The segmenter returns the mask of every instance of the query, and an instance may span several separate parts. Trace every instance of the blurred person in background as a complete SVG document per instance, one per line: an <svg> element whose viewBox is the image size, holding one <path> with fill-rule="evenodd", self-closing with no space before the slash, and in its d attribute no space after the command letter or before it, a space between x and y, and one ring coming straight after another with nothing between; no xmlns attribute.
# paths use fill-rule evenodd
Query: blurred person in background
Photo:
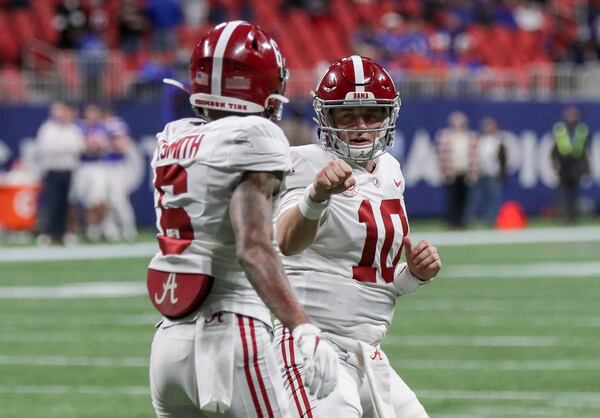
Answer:
<svg viewBox="0 0 600 418"><path fill-rule="evenodd" d="M291 146L299 146L314 143L314 133L309 124L306 117L302 106L297 104L291 104L285 108L287 116L279 123L286 136Z"/></svg>
<svg viewBox="0 0 600 418"><path fill-rule="evenodd" d="M581 179L589 173L590 168L586 148L589 132L589 128L581 119L579 110L573 106L568 106L563 110L562 119L554 125L553 132L555 143L551 153L553 165L558 177L557 205L561 218L567 223L573 223L577 221L579 215L578 204Z"/></svg>
<svg viewBox="0 0 600 418"><path fill-rule="evenodd" d="M55 12L53 20L53 26L59 33L59 39L56 45L60 48L71 49L77 45L79 38L83 32L87 21L87 17L82 9L78 0L65 0L55 6Z"/></svg>
<svg viewBox="0 0 600 418"><path fill-rule="evenodd" d="M37 133L35 142L38 159L43 176L42 192L46 203L47 215L43 229L43 234L38 237L38 243L43 244L62 244L65 238L68 207L68 197L73 173L79 165L81 154L84 148L84 138L83 133L76 123L76 109L70 105L62 102L51 103L49 119L42 124Z"/></svg>
<svg viewBox="0 0 600 418"><path fill-rule="evenodd" d="M448 122L448 127L441 130L438 135L436 149L446 193L446 217L448 225L452 228L462 228L466 226L465 212L470 186L477 180L478 172L478 162L477 139L476 135L468 129L468 119L464 113L456 111L449 115Z"/></svg>
<svg viewBox="0 0 600 418"><path fill-rule="evenodd" d="M120 8L118 16L118 27L121 49L129 56L133 55L139 51L142 37L149 27L147 19L138 5L136 0L125 0L122 7Z"/></svg>
<svg viewBox="0 0 600 418"><path fill-rule="evenodd" d="M152 48L154 52L158 52L167 55L171 55L177 50L177 36L176 29L183 21L183 15L181 7L177 0L147 0L144 11L152 28Z"/></svg>
<svg viewBox="0 0 600 418"><path fill-rule="evenodd" d="M102 110L97 104L88 104L84 109L83 120L80 121L80 126L84 134L85 147L81 157L81 163L76 173L72 190L71 201L83 205L85 223L84 227L86 238L94 243L102 238L103 224L107 213L109 193L109 173L105 159L111 148L109 133L104 123Z"/></svg>
<svg viewBox="0 0 600 418"><path fill-rule="evenodd" d="M108 172L108 211L103 228L104 234L106 238L113 241L123 238L128 241L133 241L137 235L135 214L129 198L129 191L127 165L127 155L132 149L133 143L129 133L129 128L124 120L114 114L113 109L108 106L103 109L104 113L104 122L110 143L109 153L105 156Z"/></svg>
<svg viewBox="0 0 600 418"><path fill-rule="evenodd" d="M401 100L392 80L384 68L369 58L354 55L339 60L329 67L316 89L313 104L319 126L319 143L292 148L292 171L285 181L287 186L277 213L277 239L285 268L295 293L313 320L322 330L323 340L332 342L338 354L340 373L338 387L329 397L319 400L304 391L302 383L309 373L295 356L297 338L278 322L274 338L294 417L397 417L424 418L428 416L415 394L392 367L380 344L391 325L397 298L415 291L435 277L442 266L437 249L423 240L414 246L408 236L409 227L404 200L405 183L399 162L390 154ZM407 262L399 262L404 248Z"/></svg>
<svg viewBox="0 0 600 418"><path fill-rule="evenodd" d="M487 117L481 121L481 131L478 140L478 157L479 175L471 191L468 201L466 217L466 223L469 224L481 216L487 226L493 227L502 200L502 186L506 179L507 149L503 142L503 133L499 130L497 121L493 118Z"/></svg>

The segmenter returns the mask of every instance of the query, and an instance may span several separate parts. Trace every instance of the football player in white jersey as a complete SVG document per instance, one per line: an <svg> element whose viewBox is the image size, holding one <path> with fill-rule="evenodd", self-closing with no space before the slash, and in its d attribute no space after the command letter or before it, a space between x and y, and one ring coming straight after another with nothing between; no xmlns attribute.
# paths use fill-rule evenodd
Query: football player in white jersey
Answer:
<svg viewBox="0 0 600 418"><path fill-rule="evenodd" d="M152 345L150 363L150 381L153 406L158 417L289 417L289 405L271 342L271 311L296 337L308 376L307 387L316 398L327 396L336 386L339 367L334 349L320 338L320 330L312 324L291 290L273 242L273 209L279 198L284 178L291 166L289 145L282 131L270 120L277 118L282 104L287 72L276 42L258 27L242 20L219 24L196 45L190 64L191 90L190 101L198 117L171 121L159 135L153 163L159 251L149 264L147 282L150 299L164 317L158 325ZM171 84L182 84L168 79Z"/></svg>
<svg viewBox="0 0 600 418"><path fill-rule="evenodd" d="M337 388L328 398L318 400L306 393L302 385L305 373L295 354L298 348L294 337L284 325L277 324L274 342L280 362L284 365L283 374L294 417L329 417L426 418L427 414L415 395L392 368L380 345L392 321L396 298L415 290L432 279L442 267L436 248L423 241L412 247L403 196L405 183L398 161L387 152L392 144L400 100L392 80L384 69L369 58L350 56L333 63L319 83L313 103L317 118L322 145L315 144L292 148L292 174L286 178L287 190L280 201L276 235L280 250L285 256L283 262L294 292L322 333L322 338L334 344L342 367ZM407 262L399 261L404 246Z"/></svg>

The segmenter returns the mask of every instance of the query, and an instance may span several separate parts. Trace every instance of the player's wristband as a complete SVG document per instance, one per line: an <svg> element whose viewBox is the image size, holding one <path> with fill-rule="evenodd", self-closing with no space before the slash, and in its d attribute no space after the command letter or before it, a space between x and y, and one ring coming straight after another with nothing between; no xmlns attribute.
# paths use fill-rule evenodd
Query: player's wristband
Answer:
<svg viewBox="0 0 600 418"><path fill-rule="evenodd" d="M302 214L306 219L313 220L319 220L329 205L331 198L329 198L323 202L316 202L310 197L310 193L313 188L312 182L305 190L303 197L299 202L299 209Z"/></svg>

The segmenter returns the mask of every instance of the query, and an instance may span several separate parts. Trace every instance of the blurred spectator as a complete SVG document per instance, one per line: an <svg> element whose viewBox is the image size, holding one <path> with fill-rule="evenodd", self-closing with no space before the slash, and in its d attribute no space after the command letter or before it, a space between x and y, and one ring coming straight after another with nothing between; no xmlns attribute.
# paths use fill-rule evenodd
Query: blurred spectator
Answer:
<svg viewBox="0 0 600 418"><path fill-rule="evenodd" d="M210 7L209 2L211 0L181 0L183 12L185 17L186 24L192 28L197 28L201 26L206 22L209 12Z"/></svg>
<svg viewBox="0 0 600 418"><path fill-rule="evenodd" d="M152 30L153 50L157 52L168 53L173 53L177 47L177 37L176 30L183 20L183 13L177 0L147 0L145 11L152 26Z"/></svg>
<svg viewBox="0 0 600 418"><path fill-rule="evenodd" d="M110 142L110 151L105 157L108 167L108 211L103 228L104 234L108 239L113 241L122 238L132 242L137 235L135 215L129 199L129 186L128 181L129 177L127 167L127 156L132 150L133 144L129 134L129 128L123 119L115 115L110 107L105 107L104 112L104 121Z"/></svg>
<svg viewBox="0 0 600 418"><path fill-rule="evenodd" d="M75 122L77 113L73 107L64 103L56 102L51 105L49 119L40 126L36 138L36 145L40 166L43 176L43 185L42 192L46 202L47 216L42 235L37 239L41 243L53 243L62 244L65 236L68 206L68 195L74 170L78 167L80 155L84 147L84 140L82 132Z"/></svg>
<svg viewBox="0 0 600 418"><path fill-rule="evenodd" d="M29 7L30 5L30 0L7 0L7 7L10 9L24 9Z"/></svg>
<svg viewBox="0 0 600 418"><path fill-rule="evenodd" d="M103 95L103 77L105 68L107 63L108 51L107 46L102 38L96 29L92 29L83 33L78 40L76 45L78 49L78 60L83 87L83 95L84 99L94 101L100 100Z"/></svg>
<svg viewBox="0 0 600 418"><path fill-rule="evenodd" d="M85 13L81 8L78 0L63 0L63 3L56 5L53 25L59 33L58 47L61 48L71 49L76 46L85 26L87 21Z"/></svg>
<svg viewBox="0 0 600 418"><path fill-rule="evenodd" d="M514 19L518 28L527 31L535 31L542 30L544 25L544 17L542 5L536 1L526 0L518 3L513 12Z"/></svg>
<svg viewBox="0 0 600 418"><path fill-rule="evenodd" d="M468 202L467 213L467 224L481 216L488 227L494 226L495 220L501 203L502 193L502 186L506 178L506 169L507 155L506 147L503 142L503 135L499 128L496 120L488 116L481 121L481 133L478 140L478 159L479 175L470 195Z"/></svg>
<svg viewBox="0 0 600 418"><path fill-rule="evenodd" d="M110 142L108 130L103 122L103 114L101 108L94 104L88 104L84 110L84 119L79 123L84 134L85 148L81 158L81 163L75 175L71 199L74 204L80 203L83 207L85 212L85 233L88 240L97 241L101 239L103 231L102 230L108 207L108 179L109 173L104 159L110 150Z"/></svg>
<svg viewBox="0 0 600 418"><path fill-rule="evenodd" d="M465 212L470 186L476 181L478 172L477 151L477 140L475 134L468 129L468 119L464 113L456 111L450 114L447 128L441 130L437 138L437 152L446 192L447 210L446 214L448 225L453 228L461 228L465 226Z"/></svg>
<svg viewBox="0 0 600 418"><path fill-rule="evenodd" d="M315 17L322 16L328 14L330 6L329 0L284 0L282 8L286 11L295 8L300 8L307 12L310 16Z"/></svg>
<svg viewBox="0 0 600 418"><path fill-rule="evenodd" d="M148 28L148 23L145 16L137 5L136 0L125 0L122 7L119 12L118 19L118 28L122 50L128 55L132 55L138 51L140 47L140 42L142 36Z"/></svg>
<svg viewBox="0 0 600 418"><path fill-rule="evenodd" d="M377 32L375 26L372 21L363 17L359 17L358 25L352 36L351 42L352 50L358 55L370 57L376 61L380 59L379 45L377 38Z"/></svg>
<svg viewBox="0 0 600 418"><path fill-rule="evenodd" d="M159 53L154 53L151 57L141 65L136 75L136 80L133 87L134 94L137 99L152 99L157 97L157 92L160 92L163 86L162 81L163 78L174 78L175 74L169 62L170 62L169 58Z"/></svg>
<svg viewBox="0 0 600 418"><path fill-rule="evenodd" d="M307 115L302 106L296 103L290 103L287 107L286 105L284 112L286 115L281 122L280 125L290 143L290 145L295 146L305 145L314 143L317 137L311 128L311 125L307 123Z"/></svg>
<svg viewBox="0 0 600 418"><path fill-rule="evenodd" d="M558 176L557 205L561 216L566 223L575 223L578 218L578 206L580 183L583 176L589 173L589 163L586 150L586 144L589 134L589 128L585 123L581 122L579 110L573 106L568 106L563 110L562 120L554 125L553 130L555 144L552 150L552 161Z"/></svg>

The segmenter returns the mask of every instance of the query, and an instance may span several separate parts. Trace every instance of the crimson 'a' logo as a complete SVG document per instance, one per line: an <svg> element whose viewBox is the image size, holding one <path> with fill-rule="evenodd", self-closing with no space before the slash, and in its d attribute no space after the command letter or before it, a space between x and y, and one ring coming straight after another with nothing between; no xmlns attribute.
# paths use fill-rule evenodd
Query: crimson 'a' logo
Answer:
<svg viewBox="0 0 600 418"><path fill-rule="evenodd" d="M175 295L175 290L177 289L176 274L174 273L170 273L167 280L163 285L163 294L159 297L156 292L154 295L155 302L159 305L163 303L166 299L167 293L170 295L169 300L171 304L177 303L178 299Z"/></svg>

